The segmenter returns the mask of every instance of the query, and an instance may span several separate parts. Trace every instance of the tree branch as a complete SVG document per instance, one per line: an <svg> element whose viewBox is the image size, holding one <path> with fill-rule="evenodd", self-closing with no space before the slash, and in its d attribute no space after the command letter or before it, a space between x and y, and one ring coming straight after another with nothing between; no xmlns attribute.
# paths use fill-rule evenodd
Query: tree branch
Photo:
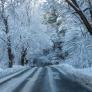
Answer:
<svg viewBox="0 0 92 92"><path fill-rule="evenodd" d="M0 39L4 41L6 44L7 42L7 41L1 37L0 38Z"/></svg>

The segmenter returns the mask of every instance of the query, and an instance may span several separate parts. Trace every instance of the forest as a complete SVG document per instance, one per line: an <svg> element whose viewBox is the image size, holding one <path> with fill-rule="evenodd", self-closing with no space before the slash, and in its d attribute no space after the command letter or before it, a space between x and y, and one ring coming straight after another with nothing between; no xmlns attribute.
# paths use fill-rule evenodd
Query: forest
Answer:
<svg viewBox="0 0 92 92"><path fill-rule="evenodd" d="M1 92L7 92L8 89L9 91L9 92L92 92L92 74L91 75L92 69L92 0L0 0L0 79L0 88ZM26 80L27 79L31 81L30 75L32 71L32 77L36 80L33 82L35 86L29 82L30 86L26 87L26 82L23 82L23 80L20 80L21 83L18 82L18 87L12 86L14 87L10 90L10 86L7 85L9 81L11 85L12 84L14 76L19 76L19 74L22 76L18 77L18 78ZM52 90L45 89L45 87L41 88L40 87L41 85L37 88L35 83L38 83L39 79L41 82L41 84L45 84L43 86L49 83L48 87ZM63 87L59 82L57 82L56 87L55 84L56 80L53 80L56 78L67 85ZM42 83L42 79L46 80L48 79L47 83ZM77 86L73 88L73 85L75 81ZM68 80L71 85L71 86L66 84ZM7 87L8 88L4 89L3 88L6 84ZM30 70L30 73L25 71ZM10 79L12 75L13 76L11 81ZM24 77L21 75L25 73ZM64 91L60 89L61 86ZM65 87L66 87L68 86L67 91ZM54 91L54 85L56 88ZM75 89L75 91L74 90L70 90L70 89ZM46 71L47 72L42 72L42 71ZM4 83L5 81L6 83L5 85ZM4 76L5 80L3 78ZM28 89L28 91L25 90ZM55 78L52 77L54 76ZM60 80L63 79L65 80Z"/></svg>

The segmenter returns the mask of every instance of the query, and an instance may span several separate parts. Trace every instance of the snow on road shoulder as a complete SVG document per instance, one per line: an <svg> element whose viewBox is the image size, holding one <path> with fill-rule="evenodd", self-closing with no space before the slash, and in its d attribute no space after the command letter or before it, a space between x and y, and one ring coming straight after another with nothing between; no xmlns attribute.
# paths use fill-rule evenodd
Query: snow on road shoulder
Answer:
<svg viewBox="0 0 92 92"><path fill-rule="evenodd" d="M64 74L74 81L76 81L87 88L91 90L92 90L92 68L91 68L77 69L71 66L72 65L65 64L59 65L60 66L60 70L61 68L64 72Z"/></svg>
<svg viewBox="0 0 92 92"><path fill-rule="evenodd" d="M28 67L26 65L25 67L18 65L14 65L13 68L8 68L4 69L0 68L0 79L11 74L15 73L24 69Z"/></svg>

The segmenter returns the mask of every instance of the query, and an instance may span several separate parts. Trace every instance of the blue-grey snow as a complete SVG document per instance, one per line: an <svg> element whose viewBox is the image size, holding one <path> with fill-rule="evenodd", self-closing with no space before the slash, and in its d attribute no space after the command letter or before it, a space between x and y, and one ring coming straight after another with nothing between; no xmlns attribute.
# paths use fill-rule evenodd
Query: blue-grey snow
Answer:
<svg viewBox="0 0 92 92"><path fill-rule="evenodd" d="M92 0L0 0L0 92L92 92Z"/></svg>

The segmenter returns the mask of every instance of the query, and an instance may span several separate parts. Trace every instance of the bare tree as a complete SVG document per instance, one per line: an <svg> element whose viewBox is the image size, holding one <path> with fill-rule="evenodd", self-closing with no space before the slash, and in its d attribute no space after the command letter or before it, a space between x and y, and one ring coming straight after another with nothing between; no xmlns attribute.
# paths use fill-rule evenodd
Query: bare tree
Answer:
<svg viewBox="0 0 92 92"><path fill-rule="evenodd" d="M87 19L87 16L84 14L84 11L81 8L78 3L77 0L66 0L67 3L72 7L78 16L79 15L80 18L84 25L85 25L86 28L86 27L89 33L92 35L92 26L88 19ZM91 17L91 19L92 19L92 5L91 5L91 1L90 0L87 0L88 3L89 5L89 8L87 8L85 10L89 10L90 11L90 17ZM92 20L91 21L92 21Z"/></svg>
<svg viewBox="0 0 92 92"><path fill-rule="evenodd" d="M21 53L21 58L20 62L22 66L23 66L28 63L27 54L28 49L29 47L28 42L26 47L24 46L22 46L21 50L22 48Z"/></svg>

